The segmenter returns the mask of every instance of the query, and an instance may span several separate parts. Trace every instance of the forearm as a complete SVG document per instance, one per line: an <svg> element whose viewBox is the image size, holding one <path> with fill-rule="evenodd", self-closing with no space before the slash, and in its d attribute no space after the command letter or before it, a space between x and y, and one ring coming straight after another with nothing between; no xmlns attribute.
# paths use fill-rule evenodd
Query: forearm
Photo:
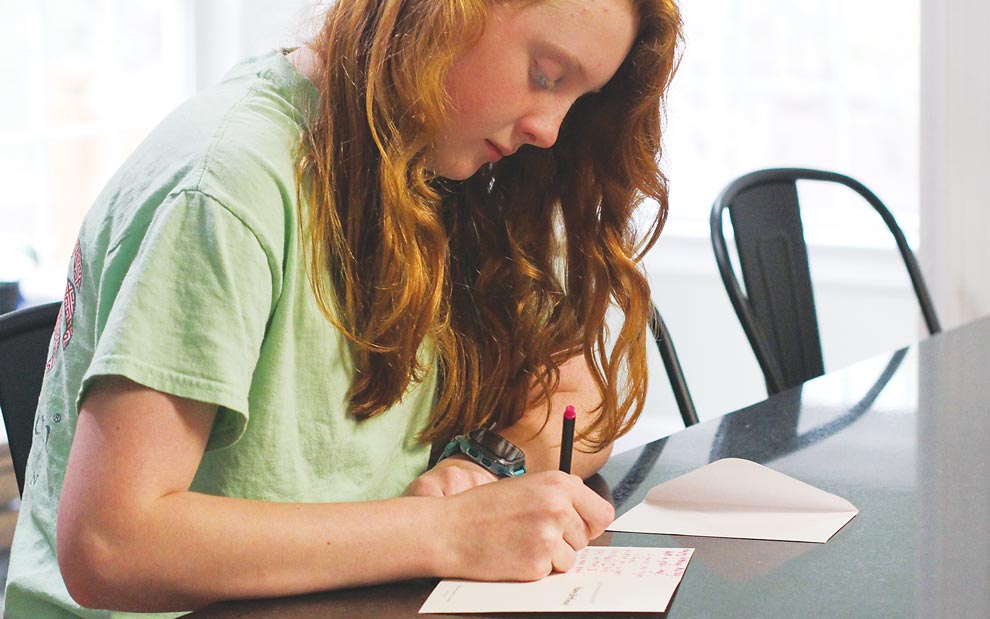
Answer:
<svg viewBox="0 0 990 619"><path fill-rule="evenodd" d="M559 465L564 408L573 404L577 413L575 437L581 435L598 413L595 409L600 401L597 396L583 391L558 391L552 396L549 418L544 402L529 408L515 424L498 430L500 434L522 449L526 455L527 471L532 472L557 469ZM606 462L611 452L611 444L602 450L594 452L589 442L576 439L573 452L571 472L585 479L595 474Z"/></svg>
<svg viewBox="0 0 990 619"><path fill-rule="evenodd" d="M559 382L550 399L549 416L546 403L538 386L533 389L534 402L512 426L498 429L500 433L526 452L527 471L557 470L559 463L564 409L569 405L575 406L577 414L571 472L585 479L595 474L607 460L611 452L611 445L596 452L589 441L580 439L600 414L601 394L583 357L574 357L560 366Z"/></svg>
<svg viewBox="0 0 990 619"><path fill-rule="evenodd" d="M59 531L82 543L83 552L67 553L69 563L74 557L82 565L62 565L68 586L83 604L139 611L189 610L223 599L288 595L439 574L443 557L436 545L435 525L441 519L439 498L408 497L376 502L329 504L290 504L263 502L182 492L161 497L138 512L109 523L108 531Z"/></svg>
<svg viewBox="0 0 990 619"><path fill-rule="evenodd" d="M107 379L96 383L82 404L59 502L56 556L68 591L84 607L142 611L189 610L223 599L280 596L429 576L477 579L532 580L572 565L575 551L601 532L614 516L611 506L571 476L550 472L479 485L448 496L411 496L381 501L328 504L289 504L210 496L188 491L206 445L216 406L157 392L123 379Z"/></svg>
<svg viewBox="0 0 990 619"><path fill-rule="evenodd" d="M142 611L189 610L223 599L281 596L430 576L487 580L535 580L573 565L576 551L601 534L614 517L613 507L574 477L551 471L485 484L448 497L405 497L374 502L329 504L280 504L187 493L169 494L140 510L108 515L106 523L84 531L72 530L71 521L59 529L59 559L64 575L71 572L77 579L65 579L71 593L84 606ZM76 543L88 548L84 553L74 552ZM78 596L80 589L92 597Z"/></svg>

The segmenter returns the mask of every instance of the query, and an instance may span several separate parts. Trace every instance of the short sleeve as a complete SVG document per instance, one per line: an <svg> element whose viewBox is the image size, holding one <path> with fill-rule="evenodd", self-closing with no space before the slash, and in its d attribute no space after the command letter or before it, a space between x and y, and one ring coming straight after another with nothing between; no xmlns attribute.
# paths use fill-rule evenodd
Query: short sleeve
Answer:
<svg viewBox="0 0 990 619"><path fill-rule="evenodd" d="M148 226L127 236L111 248L100 277L96 348L78 395L77 407L94 378L116 374L158 391L219 406L207 449L215 449L234 444L242 434L249 419L249 395L266 328L278 292L280 270L270 248L263 247L258 235L225 206L200 192L188 191L173 196L160 206Z"/></svg>

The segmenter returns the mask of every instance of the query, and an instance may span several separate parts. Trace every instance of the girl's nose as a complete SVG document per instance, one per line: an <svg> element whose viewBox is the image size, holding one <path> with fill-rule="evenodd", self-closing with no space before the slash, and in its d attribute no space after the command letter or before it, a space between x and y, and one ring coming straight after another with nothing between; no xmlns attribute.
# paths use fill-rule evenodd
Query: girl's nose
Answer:
<svg viewBox="0 0 990 619"><path fill-rule="evenodd" d="M561 124L568 109L549 108L524 116L519 123L519 129L523 134L525 143L541 148L550 148L556 142Z"/></svg>

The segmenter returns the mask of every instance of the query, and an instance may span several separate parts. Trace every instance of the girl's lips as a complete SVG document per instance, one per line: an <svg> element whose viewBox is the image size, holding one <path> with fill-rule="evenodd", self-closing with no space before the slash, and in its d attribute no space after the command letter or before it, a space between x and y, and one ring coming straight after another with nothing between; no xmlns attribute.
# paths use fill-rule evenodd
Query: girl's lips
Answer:
<svg viewBox="0 0 990 619"><path fill-rule="evenodd" d="M497 146L492 142L488 140L485 140L486 149L487 149L489 157L492 162L496 162L502 159L504 156Z"/></svg>

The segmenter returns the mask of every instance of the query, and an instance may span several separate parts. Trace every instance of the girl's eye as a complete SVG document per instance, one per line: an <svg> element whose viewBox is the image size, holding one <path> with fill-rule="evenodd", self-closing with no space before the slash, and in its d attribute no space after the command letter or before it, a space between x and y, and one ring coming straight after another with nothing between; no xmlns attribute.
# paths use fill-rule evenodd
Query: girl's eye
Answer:
<svg viewBox="0 0 990 619"><path fill-rule="evenodd" d="M560 80L552 80L535 62L530 69L530 78L536 86L542 90L552 90L559 84Z"/></svg>

